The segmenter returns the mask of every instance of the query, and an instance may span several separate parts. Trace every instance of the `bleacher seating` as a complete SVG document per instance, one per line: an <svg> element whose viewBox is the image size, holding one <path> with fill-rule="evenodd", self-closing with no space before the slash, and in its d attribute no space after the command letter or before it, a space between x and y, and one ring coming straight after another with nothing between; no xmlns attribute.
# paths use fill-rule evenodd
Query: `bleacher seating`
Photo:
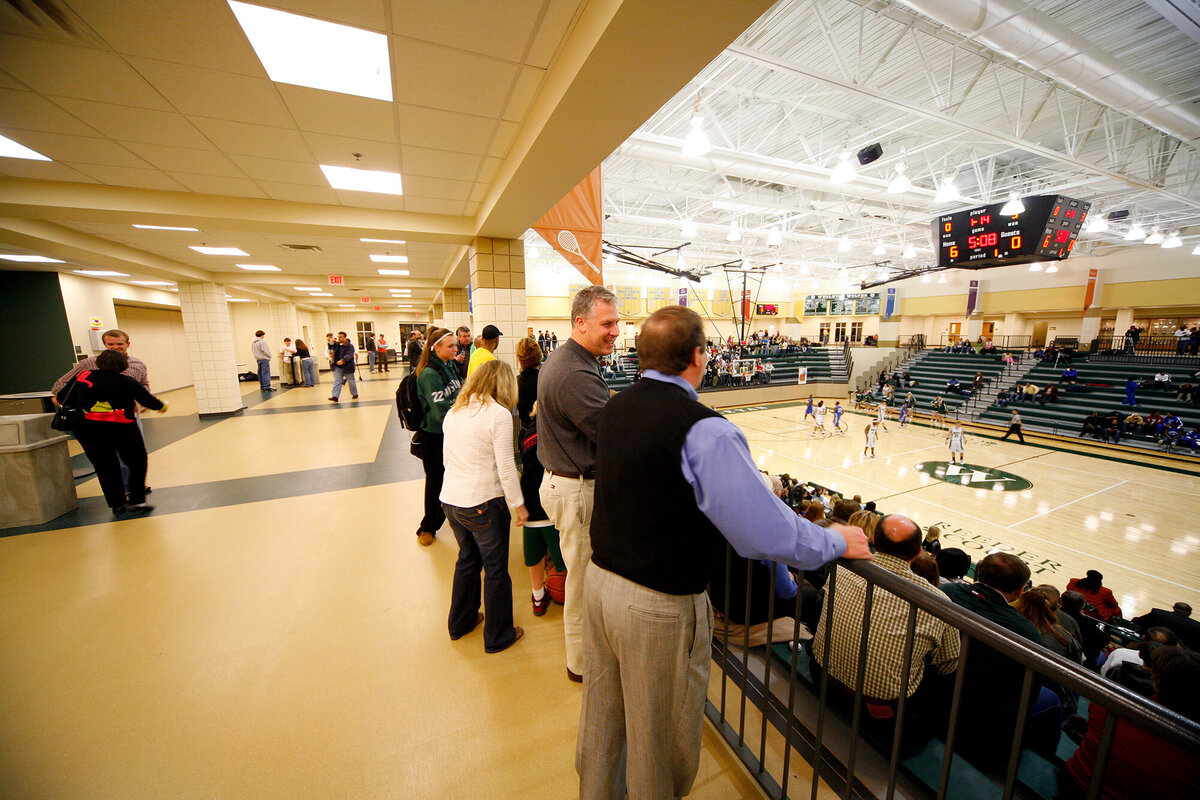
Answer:
<svg viewBox="0 0 1200 800"><path fill-rule="evenodd" d="M807 381L812 382L827 382L845 380L844 367L841 362L842 352L840 348L814 348L809 351L757 356L751 358L761 358L764 363L770 362L774 368L769 385L796 384L800 366L807 367ZM631 385L638 370L638 358L636 353L621 353L621 369L612 377L605 379L611 389L619 391ZM750 388L764 384L752 384L718 388L706 387L699 391L723 391L727 389Z"/></svg>
<svg viewBox="0 0 1200 800"><path fill-rule="evenodd" d="M909 391L913 392L917 413L929 414L931 401L938 395L943 395L948 411L953 411L969 398L946 392L946 383L952 377L958 379L964 389L969 390L976 372L982 373L989 385L1003 374L1005 367L1000 355L946 353L938 350L928 350L921 353L899 372L907 372L918 384L910 389L896 388L891 405L897 408ZM877 384L870 388L870 400L875 403L882 397Z"/></svg>
<svg viewBox="0 0 1200 800"><path fill-rule="evenodd" d="M1067 390L1067 384L1059 381L1066 364L1041 363L1027 374L1024 380L1032 382L1040 388L1055 382L1059 387L1059 401L1043 405L1028 402L1016 404L1027 429L1047 431L1074 436L1078 434L1085 418L1093 411L1106 412L1115 408L1126 416L1134 410L1120 403L1125 397L1124 384L1131 377L1140 382L1151 377L1164 366L1153 363L1141 363L1089 361L1084 357L1075 357L1073 364L1079 373L1076 390ZM1172 410L1183 420L1185 429L1200 425L1200 406L1176 399L1176 391L1159 391L1138 389L1136 411L1144 417L1152 410L1164 414ZM1001 425L1006 424L1012 407L1007 408L988 407L981 415L980 421ZM1195 383L1190 367L1184 373L1179 366L1166 366L1175 386L1188 382ZM1154 436L1123 435L1121 441L1154 445Z"/></svg>

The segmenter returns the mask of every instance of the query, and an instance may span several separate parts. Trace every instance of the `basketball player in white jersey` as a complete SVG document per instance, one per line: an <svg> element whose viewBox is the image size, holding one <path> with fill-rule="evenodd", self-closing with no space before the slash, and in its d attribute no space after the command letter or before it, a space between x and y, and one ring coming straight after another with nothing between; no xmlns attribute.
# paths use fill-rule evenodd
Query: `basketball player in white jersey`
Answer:
<svg viewBox="0 0 1200 800"><path fill-rule="evenodd" d="M878 426L887 431L886 421L888 417L888 408L886 400L881 400L878 405L877 412L877 420Z"/></svg>
<svg viewBox="0 0 1200 800"><path fill-rule="evenodd" d="M950 430L946 440L948 444L951 458L951 463L957 463L962 464L965 456L965 434L963 429L961 423L956 421L954 425Z"/></svg>
<svg viewBox="0 0 1200 800"><path fill-rule="evenodd" d="M826 414L827 410L824 405L824 401L819 401L814 411L814 425L812 435L815 439L819 434L823 439L831 435L825 428Z"/></svg>
<svg viewBox="0 0 1200 800"><path fill-rule="evenodd" d="M875 447L877 435L877 429L878 423L875 419L866 424L865 433L866 441L863 456L866 457L869 449L871 458L875 458Z"/></svg>

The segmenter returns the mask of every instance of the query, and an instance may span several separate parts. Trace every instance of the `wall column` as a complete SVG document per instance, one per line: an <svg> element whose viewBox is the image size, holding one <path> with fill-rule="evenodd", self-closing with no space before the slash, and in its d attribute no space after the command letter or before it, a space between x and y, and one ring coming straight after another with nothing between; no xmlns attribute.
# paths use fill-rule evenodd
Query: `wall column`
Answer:
<svg viewBox="0 0 1200 800"><path fill-rule="evenodd" d="M981 317L977 316L973 316L966 319L963 329L963 338L966 338L973 343L982 335L983 321Z"/></svg>
<svg viewBox="0 0 1200 800"><path fill-rule="evenodd" d="M506 361L516 369L515 342L527 335L528 325L525 280L524 243L522 239L510 239L478 237L471 243L468 253L474 324L473 333L478 336L485 325L492 324L499 328L503 335L495 357Z"/></svg>
<svg viewBox="0 0 1200 800"><path fill-rule="evenodd" d="M1099 310L1094 309L1090 309L1083 318L1081 324L1081 330L1079 340L1079 345L1081 349L1085 349L1089 346L1091 342L1099 336L1102 315Z"/></svg>
<svg viewBox="0 0 1200 800"><path fill-rule="evenodd" d="M478 335L479 331L474 330L472 326L472 315L470 309L470 303L467 290L463 288L454 288L448 287L443 290L442 305L442 326L452 331L461 326L471 327L473 335Z"/></svg>
<svg viewBox="0 0 1200 800"><path fill-rule="evenodd" d="M188 346L199 416L222 416L240 413L244 407L237 376L238 371L234 352L231 321L224 286L209 282L191 282L179 281L178 285L185 336Z"/></svg>
<svg viewBox="0 0 1200 800"><path fill-rule="evenodd" d="M1114 325L1114 335L1118 337L1123 337L1125 333L1134 322L1134 309L1130 307L1117 309L1116 317Z"/></svg>

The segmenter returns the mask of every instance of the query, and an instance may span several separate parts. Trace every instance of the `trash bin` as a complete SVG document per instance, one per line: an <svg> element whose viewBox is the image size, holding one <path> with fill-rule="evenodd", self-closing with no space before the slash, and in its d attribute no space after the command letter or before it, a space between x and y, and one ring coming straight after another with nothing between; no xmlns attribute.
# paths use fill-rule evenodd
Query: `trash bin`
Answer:
<svg viewBox="0 0 1200 800"><path fill-rule="evenodd" d="M68 445L69 436L49 427L54 414L27 414L0 416L0 529L45 523L79 507L73 478Z"/></svg>

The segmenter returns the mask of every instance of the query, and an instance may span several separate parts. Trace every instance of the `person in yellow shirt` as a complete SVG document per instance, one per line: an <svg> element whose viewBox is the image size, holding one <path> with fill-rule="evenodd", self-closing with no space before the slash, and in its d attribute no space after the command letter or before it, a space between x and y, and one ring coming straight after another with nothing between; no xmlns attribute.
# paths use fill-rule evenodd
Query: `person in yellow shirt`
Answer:
<svg viewBox="0 0 1200 800"><path fill-rule="evenodd" d="M471 354L468 366L468 376L480 365L495 358L494 353L498 346L500 337L504 334L495 326L489 324L483 328L480 343Z"/></svg>

